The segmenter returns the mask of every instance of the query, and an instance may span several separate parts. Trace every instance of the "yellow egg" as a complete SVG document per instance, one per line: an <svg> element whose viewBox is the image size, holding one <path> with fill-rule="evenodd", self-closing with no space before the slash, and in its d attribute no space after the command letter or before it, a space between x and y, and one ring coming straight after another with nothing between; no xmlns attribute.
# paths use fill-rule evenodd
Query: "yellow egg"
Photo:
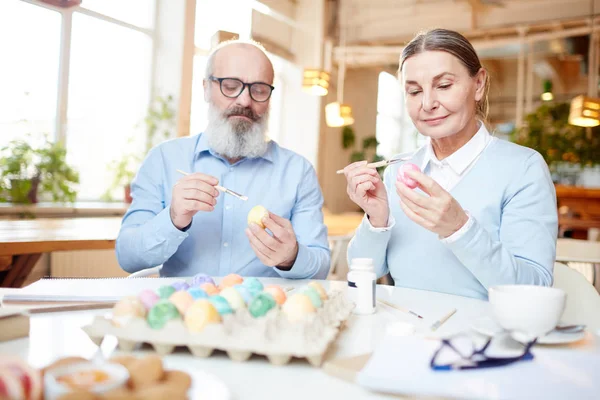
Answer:
<svg viewBox="0 0 600 400"><path fill-rule="evenodd" d="M262 223L263 218L268 217L269 215L268 210L264 207L260 205L256 205L258 206L253 207L248 214L247 220L248 224L254 223L264 229L265 227L263 221Z"/></svg>
<svg viewBox="0 0 600 400"><path fill-rule="evenodd" d="M288 298L286 302L282 305L282 311L287 317L290 322L295 322L299 321L303 319L309 314L314 313L316 310L312 302L309 297L305 294L297 293Z"/></svg>
<svg viewBox="0 0 600 400"><path fill-rule="evenodd" d="M169 301L174 304L181 315L184 315L186 311L189 307L194 302L194 298L186 291L178 291L169 296Z"/></svg>
<svg viewBox="0 0 600 400"><path fill-rule="evenodd" d="M194 302L187 310L184 317L184 322L188 330L192 332L200 332L209 324L220 323L221 319L220 315L213 305L206 299L199 299Z"/></svg>
<svg viewBox="0 0 600 400"><path fill-rule="evenodd" d="M312 282L309 282L308 286L316 290L319 295L323 301L328 299L328 296L325 290L322 285L318 282L314 281L310 281Z"/></svg>
<svg viewBox="0 0 600 400"><path fill-rule="evenodd" d="M220 295L225 298L235 312L236 311L246 307L246 303L243 297L238 290L232 287L228 287L221 290Z"/></svg>

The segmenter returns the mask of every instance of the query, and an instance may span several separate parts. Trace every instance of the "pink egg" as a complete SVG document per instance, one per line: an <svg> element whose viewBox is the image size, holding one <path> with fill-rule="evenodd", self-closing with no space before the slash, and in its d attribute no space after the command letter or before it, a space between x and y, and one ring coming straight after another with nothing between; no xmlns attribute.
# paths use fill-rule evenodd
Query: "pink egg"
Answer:
<svg viewBox="0 0 600 400"><path fill-rule="evenodd" d="M406 172L411 170L416 171L420 171L420 169L417 165L410 163L404 163L398 170L397 179L402 182L408 187L412 189L416 188L418 186L418 182L407 175Z"/></svg>

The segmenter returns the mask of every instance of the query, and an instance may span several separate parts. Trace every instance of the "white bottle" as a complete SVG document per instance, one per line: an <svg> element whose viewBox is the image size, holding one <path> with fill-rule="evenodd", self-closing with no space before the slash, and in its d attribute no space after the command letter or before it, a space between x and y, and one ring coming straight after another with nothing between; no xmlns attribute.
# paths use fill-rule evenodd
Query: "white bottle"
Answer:
<svg viewBox="0 0 600 400"><path fill-rule="evenodd" d="M348 298L355 303L355 307L352 313L362 315L375 313L376 308L376 275L374 271L374 264L372 259L368 258L354 258L351 262L350 269L348 276Z"/></svg>

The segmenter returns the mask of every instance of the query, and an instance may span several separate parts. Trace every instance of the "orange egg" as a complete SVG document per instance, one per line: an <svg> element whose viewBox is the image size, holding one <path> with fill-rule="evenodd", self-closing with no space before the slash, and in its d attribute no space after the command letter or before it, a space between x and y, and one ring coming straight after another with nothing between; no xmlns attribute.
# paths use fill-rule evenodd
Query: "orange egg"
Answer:
<svg viewBox="0 0 600 400"><path fill-rule="evenodd" d="M219 293L219 288L217 288L214 284L210 283L205 283L201 285L200 284L200 288L204 290L209 296L214 295Z"/></svg>
<svg viewBox="0 0 600 400"><path fill-rule="evenodd" d="M285 303L287 297L285 292L284 291L280 286L276 285L268 285L262 290L272 295L278 305L283 305L281 304Z"/></svg>
<svg viewBox="0 0 600 400"><path fill-rule="evenodd" d="M244 281L243 277L237 274L232 273L226 276L222 279L220 285L218 286L222 289L227 287L231 287L235 285L240 284Z"/></svg>
<svg viewBox="0 0 600 400"><path fill-rule="evenodd" d="M169 297L169 301L174 304L181 315L184 315L188 307L194 302L194 298L186 291L179 291L174 293Z"/></svg>

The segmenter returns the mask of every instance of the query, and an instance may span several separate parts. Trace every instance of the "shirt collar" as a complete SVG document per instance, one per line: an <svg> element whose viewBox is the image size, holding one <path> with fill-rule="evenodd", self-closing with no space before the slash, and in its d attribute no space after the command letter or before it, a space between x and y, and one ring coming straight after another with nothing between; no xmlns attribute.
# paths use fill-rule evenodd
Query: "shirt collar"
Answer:
<svg viewBox="0 0 600 400"><path fill-rule="evenodd" d="M428 140L426 147L421 170L424 170L430 162L440 165L443 162L447 163L454 172L460 175L473 163L485 148L492 138L484 123L480 123L479 131L464 145L452 154L440 162L435 155L431 142L431 139Z"/></svg>
<svg viewBox="0 0 600 400"><path fill-rule="evenodd" d="M197 141L195 151L195 156L199 157L202 155L207 153L215 157L224 158L216 153L209 147L208 140L207 136L201 132ZM263 156L259 157L268 161L272 163L274 162L274 142L271 140L269 140L269 144L266 152Z"/></svg>

